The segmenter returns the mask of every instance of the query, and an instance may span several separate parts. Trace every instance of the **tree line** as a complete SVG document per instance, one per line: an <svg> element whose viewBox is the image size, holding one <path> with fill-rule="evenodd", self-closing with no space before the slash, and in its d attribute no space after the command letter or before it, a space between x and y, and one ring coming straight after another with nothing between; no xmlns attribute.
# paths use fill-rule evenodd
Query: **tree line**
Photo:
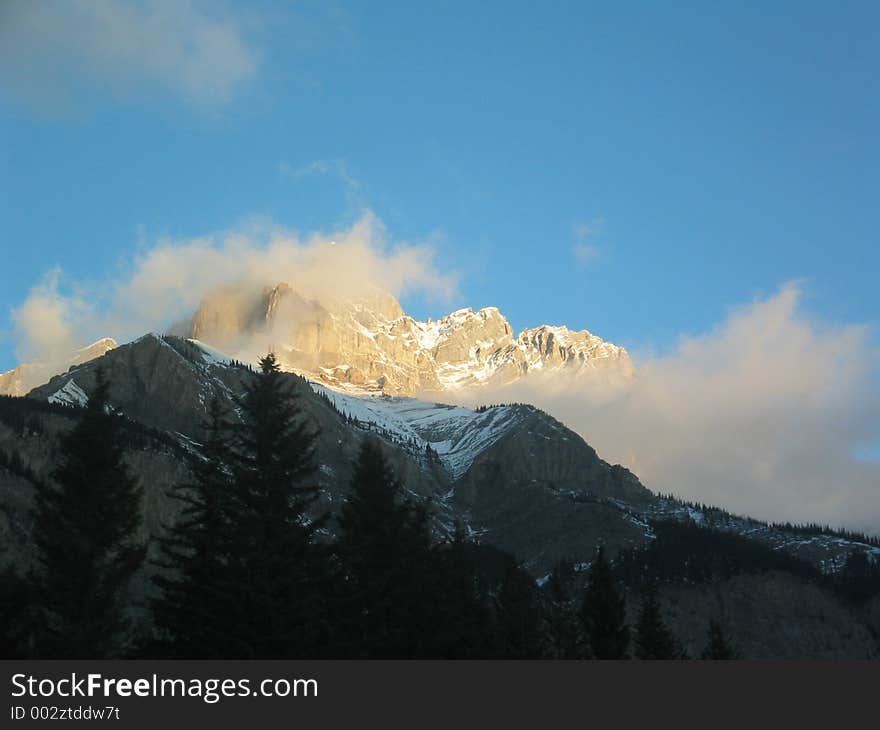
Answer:
<svg viewBox="0 0 880 730"><path fill-rule="evenodd" d="M880 560L872 559L864 549L851 550L839 570L825 573L811 563L765 543L724 530L698 524L691 520L663 519L650 522L655 538L641 545L620 551L616 564L616 573L625 585L636 590L648 584L683 583L694 584L726 580L736 575L775 571L785 572L810 582L832 592L850 604L861 605L880 592Z"/></svg>
<svg viewBox="0 0 880 730"><path fill-rule="evenodd" d="M686 656L664 619L654 583L643 586L636 624L627 625L626 596L603 548L597 549L585 590L573 589L572 573L560 565L541 587L509 554L467 541L461 528L448 540L434 539L429 505L409 499L391 467L379 440L364 438L355 463L348 497L338 514L316 516L316 437L272 354L264 358L236 405L241 419L229 421L218 400L211 403L200 456L188 481L175 486L171 494L180 507L176 520L165 528L150 555L139 536L143 490L126 465L119 417L108 408L109 384L99 371L94 391L75 427L61 439L60 457L50 479L36 485L32 543L36 558L27 576L8 568L0 577L0 617L4 657L43 658L515 658L678 659ZM148 611L149 621L136 623L129 588L134 575L148 566L153 588L138 609ZM736 651L721 624L710 623L704 658L735 658Z"/></svg>

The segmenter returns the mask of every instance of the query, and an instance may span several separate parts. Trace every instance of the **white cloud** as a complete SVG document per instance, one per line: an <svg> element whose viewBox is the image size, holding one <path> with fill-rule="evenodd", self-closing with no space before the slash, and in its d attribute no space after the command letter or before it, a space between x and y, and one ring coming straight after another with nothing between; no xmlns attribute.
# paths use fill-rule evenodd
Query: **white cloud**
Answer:
<svg viewBox="0 0 880 730"><path fill-rule="evenodd" d="M573 226L573 232L574 242L572 246L572 252L577 262L583 265L588 265L594 262L602 254L599 246L595 243L595 239L602 225L602 219L597 219L589 223L579 223Z"/></svg>
<svg viewBox="0 0 880 730"><path fill-rule="evenodd" d="M188 0L146 0L142 2L89 0L6 0L0 8L0 85L27 101L45 107L58 106L76 93L72 87L84 81L122 95L149 86L169 91L191 104L212 106L227 103L242 85L254 76L258 66L258 53L245 38L245 20L221 9L219 4Z"/></svg>
<svg viewBox="0 0 880 730"><path fill-rule="evenodd" d="M205 294L221 287L233 287L246 296L285 281L304 296L327 304L342 295L354 299L372 296L378 288L400 297L414 290L450 300L456 291L456 276L436 269L433 248L429 243L391 243L382 223L369 211L348 229L302 236L281 227L258 222L232 232L181 241L160 239L135 258L127 274L109 282L74 282L64 290L59 270L51 273L13 314L18 356L25 361L63 362L72 349L107 335L123 342L153 330L161 330L192 314Z"/></svg>
<svg viewBox="0 0 880 730"><path fill-rule="evenodd" d="M718 328L702 336L683 338L670 353L636 362L637 376L629 383L610 385L605 379L531 378L497 392L476 394L473 399L483 402L518 400L536 403L575 429L607 460L628 465L650 489L722 506L733 511L775 520L816 521L880 532L880 464L856 457L858 447L876 442L880 433L880 395L877 384L878 353L865 327L816 323L802 311L798 286L787 284L777 295L735 311Z"/></svg>
<svg viewBox="0 0 880 730"><path fill-rule="evenodd" d="M32 289L28 298L14 313L15 332L18 340L17 355L25 361L37 360L51 362L64 362L75 349L85 344L76 337L76 323L89 318L91 313L86 299L75 295L63 296L59 290L60 270L56 268L46 274L41 282Z"/></svg>
<svg viewBox="0 0 880 730"><path fill-rule="evenodd" d="M316 175L320 176L333 175L339 179L349 192L355 192L361 188L361 184L349 172L347 163L341 159L324 160L320 159L303 165L295 166L285 161L279 162L278 171L281 176L290 180L299 181Z"/></svg>

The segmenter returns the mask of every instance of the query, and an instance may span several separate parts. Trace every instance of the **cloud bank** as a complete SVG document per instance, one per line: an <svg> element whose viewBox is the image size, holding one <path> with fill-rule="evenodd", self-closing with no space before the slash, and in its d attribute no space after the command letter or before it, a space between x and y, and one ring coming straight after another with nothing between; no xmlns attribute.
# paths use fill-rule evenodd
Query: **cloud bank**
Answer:
<svg viewBox="0 0 880 730"><path fill-rule="evenodd" d="M373 297L378 289L400 297L414 291L450 301L456 292L456 276L439 270L434 263L434 249L430 243L391 243L381 222L368 212L349 228L338 231L301 236L284 228L256 223L237 231L181 241L162 239L136 257L127 271L112 281L64 283L63 273L52 270L12 315L17 354L20 360L64 364L72 350L106 335L123 342L151 331L160 331L192 315L206 294L228 287L248 294L282 282L292 285L302 296L326 304L341 296L355 300Z"/></svg>
<svg viewBox="0 0 880 730"><path fill-rule="evenodd" d="M800 287L790 283L775 295L735 311L711 333L682 339L670 353L636 361L636 377L626 384L577 378L548 379L530 378L490 393L469 394L471 402L526 401L545 409L581 434L607 461L622 463L632 469L649 488L770 520L817 521L880 533L880 462L857 459L855 450L868 443L880 443L880 395L876 378L878 354L865 327L820 325L802 312Z"/></svg>
<svg viewBox="0 0 880 730"><path fill-rule="evenodd" d="M245 38L245 21L221 9L219 4L188 0L157 0L104 2L89 0L5 0L0 7L0 85L37 106L50 107L66 96L72 98L71 86L85 79L100 88L128 94L134 88L155 87L171 92L191 104L212 106L227 103L239 88L255 75L259 62L258 53Z"/></svg>

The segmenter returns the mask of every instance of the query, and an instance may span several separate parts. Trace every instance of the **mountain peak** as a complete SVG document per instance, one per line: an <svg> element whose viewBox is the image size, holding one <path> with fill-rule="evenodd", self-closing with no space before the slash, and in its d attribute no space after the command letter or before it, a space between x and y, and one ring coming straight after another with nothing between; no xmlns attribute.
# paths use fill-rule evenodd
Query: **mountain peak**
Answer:
<svg viewBox="0 0 880 730"><path fill-rule="evenodd" d="M405 314L396 297L378 288L364 288L357 296L340 293L316 299L289 282L280 282L253 291L227 286L206 294L189 321L173 328L173 333L199 342L240 361L255 362L268 350L274 351L283 367L330 386L347 391L411 396L421 393L441 394L492 385L507 384L536 373L578 375L599 369L628 378L634 369L625 348L606 342L586 330L572 331L567 327L544 324L517 334L498 307L460 308L437 320L419 321ZM22 395L66 369L95 359L118 345L112 338L103 338L76 351L59 363L26 363L0 376L0 394Z"/></svg>
<svg viewBox="0 0 880 730"><path fill-rule="evenodd" d="M461 308L437 320L418 321L406 315L393 295L373 288L355 297L337 295L316 300L284 282L265 288L259 296L247 296L240 292L218 292L204 298L184 335L212 345L241 360L252 361L258 352L273 349L284 367L302 373L318 381L347 390L412 395L422 392L445 392L495 383L508 383L536 371L548 372L566 367L571 373L608 367L628 377L634 370L625 349L605 342L587 331L573 332L566 327L545 325L515 335L513 328L497 307Z"/></svg>

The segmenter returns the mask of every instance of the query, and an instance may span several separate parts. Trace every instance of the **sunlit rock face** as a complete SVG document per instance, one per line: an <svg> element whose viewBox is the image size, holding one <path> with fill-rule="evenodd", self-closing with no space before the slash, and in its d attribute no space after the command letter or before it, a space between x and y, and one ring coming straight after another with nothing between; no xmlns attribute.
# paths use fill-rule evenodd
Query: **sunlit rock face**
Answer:
<svg viewBox="0 0 880 730"><path fill-rule="evenodd" d="M632 376L633 367L627 351L588 332L544 325L516 334L510 324L497 308L460 309L439 320L418 321L405 314L394 296L376 289L353 300L343 295L318 301L305 297L285 282L252 294L224 288L205 297L182 334L249 361L271 348L285 367L334 386L399 395L433 392L441 393L490 384L509 383L537 372L550 373L565 371L574 375L601 369L622 377Z"/></svg>
<svg viewBox="0 0 880 730"><path fill-rule="evenodd" d="M9 371L0 374L0 395L23 396L32 389L48 381L50 377L66 370L71 367L85 363L100 357L118 345L112 338L103 338L87 346L71 353L59 363L28 362L24 363Z"/></svg>
<svg viewBox="0 0 880 730"><path fill-rule="evenodd" d="M627 351L585 331L545 325L517 333L497 308L460 309L438 320L419 321L405 314L395 297L375 288L353 299L343 294L318 300L307 297L285 282L258 290L224 286L206 294L192 318L174 327L170 333L204 342L242 361L253 362L269 350L275 352L283 367L337 388L394 395L444 394L491 385L508 384L537 373L546 376L564 372L575 376L602 371L615 377L629 378L634 370ZM68 368L92 360L118 345L107 337L71 354L60 363L26 363L0 375L0 394L20 396Z"/></svg>

